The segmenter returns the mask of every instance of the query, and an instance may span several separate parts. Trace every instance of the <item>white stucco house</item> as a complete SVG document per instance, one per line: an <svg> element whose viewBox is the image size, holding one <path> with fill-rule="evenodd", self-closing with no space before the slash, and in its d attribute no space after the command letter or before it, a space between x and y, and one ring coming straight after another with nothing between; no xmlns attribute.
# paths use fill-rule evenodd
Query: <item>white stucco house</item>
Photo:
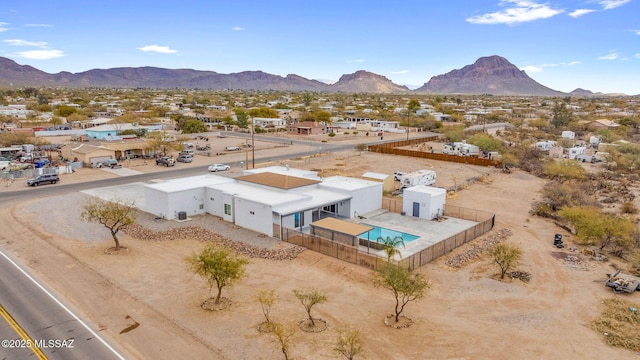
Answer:
<svg viewBox="0 0 640 360"><path fill-rule="evenodd" d="M374 181L338 176L321 179L316 173L303 170L290 169L286 167L274 167L244 171L244 175L234 178L211 174L178 179L173 179L145 185L144 190L145 201L144 211L166 219L180 219L180 216L190 216L208 213L245 228L274 237L281 238L281 229L286 228L306 229L313 222L325 217L352 218L381 208L382 198L382 183Z"/></svg>

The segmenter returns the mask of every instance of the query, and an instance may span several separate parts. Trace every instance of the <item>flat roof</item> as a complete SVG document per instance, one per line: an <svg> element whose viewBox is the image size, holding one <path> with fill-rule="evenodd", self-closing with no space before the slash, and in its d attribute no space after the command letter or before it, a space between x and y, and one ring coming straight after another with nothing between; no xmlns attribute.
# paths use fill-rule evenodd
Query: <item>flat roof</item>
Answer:
<svg viewBox="0 0 640 360"><path fill-rule="evenodd" d="M310 224L312 226L330 230L341 233L349 235L356 236L367 232L373 229L375 227L366 225L354 223L342 220L335 218L328 217L317 221Z"/></svg>
<svg viewBox="0 0 640 360"><path fill-rule="evenodd" d="M281 215L288 215L296 212L323 207L329 205L337 203L341 201L349 200L352 196L348 194L335 192L321 189L308 190L303 193L309 197L299 200L299 202L283 204L273 208L273 211Z"/></svg>
<svg viewBox="0 0 640 360"><path fill-rule="evenodd" d="M271 172L264 172L262 173L246 175L235 178L236 180L248 182L272 187L286 190L320 183L320 181L316 180L299 177L273 173Z"/></svg>
<svg viewBox="0 0 640 360"><path fill-rule="evenodd" d="M233 182L233 179L218 175L214 175L201 175L182 178L165 180L165 181L145 185L144 187L168 193L169 193L187 190L191 190L200 188L204 189L204 187L212 185Z"/></svg>
<svg viewBox="0 0 640 360"><path fill-rule="evenodd" d="M338 189L343 190L353 191L368 188L374 186L382 186L382 183L378 181L368 180L355 178L340 176L333 176L324 179L320 186L324 188Z"/></svg>

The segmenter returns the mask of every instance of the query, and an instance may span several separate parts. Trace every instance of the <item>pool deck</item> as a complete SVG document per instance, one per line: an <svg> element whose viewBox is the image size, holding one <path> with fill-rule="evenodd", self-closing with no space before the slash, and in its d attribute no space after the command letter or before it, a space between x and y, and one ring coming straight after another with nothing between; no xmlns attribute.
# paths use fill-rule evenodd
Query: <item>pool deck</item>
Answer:
<svg viewBox="0 0 640 360"><path fill-rule="evenodd" d="M449 217L442 221L428 220L383 210L379 210L364 215L360 218L352 220L358 223L364 223L394 230L419 236L419 238L410 242L405 243L405 247L399 247L400 253L400 258L405 258L418 252L432 245L445 240L452 236L465 231L478 224L478 222ZM365 246L360 246L360 250L366 252L368 249L370 253L386 257L384 251L380 250L369 249Z"/></svg>

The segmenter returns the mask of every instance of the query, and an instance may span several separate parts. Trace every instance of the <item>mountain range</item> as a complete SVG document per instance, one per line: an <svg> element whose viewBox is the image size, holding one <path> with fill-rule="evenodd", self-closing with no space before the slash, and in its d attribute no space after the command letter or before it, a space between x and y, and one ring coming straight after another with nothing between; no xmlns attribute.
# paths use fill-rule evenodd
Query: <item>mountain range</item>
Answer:
<svg viewBox="0 0 640 360"><path fill-rule="evenodd" d="M247 71L229 74L189 69L170 69L154 67L125 67L105 69L94 69L78 73L62 72L51 74L27 65L20 65L8 58L0 57L0 87L22 87L26 86L45 87L95 87L118 88L155 88L159 89L178 88L222 90L269 90L298 92L305 91L364 93L469 94L515 95L530 96L587 96L594 95L590 90L578 89L570 93L566 93L551 89L538 83L503 57L497 56L480 57L475 63L432 78L420 88L412 90L405 86L395 84L384 76L362 70L344 75L335 83L331 84L309 79L293 74L284 77L259 71Z"/></svg>

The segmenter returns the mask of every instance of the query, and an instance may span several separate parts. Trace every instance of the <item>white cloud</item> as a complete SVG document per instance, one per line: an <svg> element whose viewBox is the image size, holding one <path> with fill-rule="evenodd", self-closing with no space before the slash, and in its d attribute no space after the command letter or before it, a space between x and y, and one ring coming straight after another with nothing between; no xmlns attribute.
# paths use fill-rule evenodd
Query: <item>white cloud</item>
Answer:
<svg viewBox="0 0 640 360"><path fill-rule="evenodd" d="M544 70L540 67L534 66L525 66L520 69L530 73L541 72Z"/></svg>
<svg viewBox="0 0 640 360"><path fill-rule="evenodd" d="M166 54L171 54L179 52L166 46L152 45L148 45L143 47L141 47L137 49L146 52L154 52Z"/></svg>
<svg viewBox="0 0 640 360"><path fill-rule="evenodd" d="M0 22L0 32L4 32L9 30L8 26L7 28L8 23Z"/></svg>
<svg viewBox="0 0 640 360"><path fill-rule="evenodd" d="M600 1L600 5L602 5L604 10L608 10L616 8L621 6L631 1L632 0L602 0L604 1Z"/></svg>
<svg viewBox="0 0 640 360"><path fill-rule="evenodd" d="M635 58L640 59L640 53L636 53L635 56Z"/></svg>
<svg viewBox="0 0 640 360"><path fill-rule="evenodd" d="M574 18L578 18L579 17L587 14L593 12L597 11L593 9L577 9L568 14L570 16Z"/></svg>
<svg viewBox="0 0 640 360"><path fill-rule="evenodd" d="M629 30L632 32L637 35L640 35L640 30Z"/></svg>
<svg viewBox="0 0 640 360"><path fill-rule="evenodd" d="M241 31L245 30L245 28L237 26L235 27L233 27L232 30L235 31Z"/></svg>
<svg viewBox="0 0 640 360"><path fill-rule="evenodd" d="M53 27L52 25L48 24L26 24L23 26L28 27Z"/></svg>
<svg viewBox="0 0 640 360"><path fill-rule="evenodd" d="M32 50L28 51L19 52L15 55L18 57L37 60L44 60L62 57L65 56L63 52L59 50Z"/></svg>
<svg viewBox="0 0 640 360"><path fill-rule="evenodd" d="M402 74L406 74L410 72L407 70L401 70L399 71L391 71L390 74L395 74L393 75Z"/></svg>
<svg viewBox="0 0 640 360"><path fill-rule="evenodd" d="M7 39L2 41L8 44L8 45L15 46L29 46L38 47L43 49L47 48L47 43L45 42L34 42L18 39Z"/></svg>
<svg viewBox="0 0 640 360"><path fill-rule="evenodd" d="M350 60L346 62L348 63L363 63L366 61L363 59L353 59L355 60Z"/></svg>
<svg viewBox="0 0 640 360"><path fill-rule="evenodd" d="M617 52L613 50L609 52L609 54L598 57L598 60L615 60L619 58L619 56Z"/></svg>
<svg viewBox="0 0 640 360"><path fill-rule="evenodd" d="M565 65L569 66L573 66L581 64L581 62L579 61L574 61L567 63L562 63Z"/></svg>
<svg viewBox="0 0 640 360"><path fill-rule="evenodd" d="M514 24L548 18L564 12L562 9L554 9L545 4L539 4L534 1L524 0L502 0L500 6L511 6L501 11L481 15L468 18L466 21L473 24Z"/></svg>

